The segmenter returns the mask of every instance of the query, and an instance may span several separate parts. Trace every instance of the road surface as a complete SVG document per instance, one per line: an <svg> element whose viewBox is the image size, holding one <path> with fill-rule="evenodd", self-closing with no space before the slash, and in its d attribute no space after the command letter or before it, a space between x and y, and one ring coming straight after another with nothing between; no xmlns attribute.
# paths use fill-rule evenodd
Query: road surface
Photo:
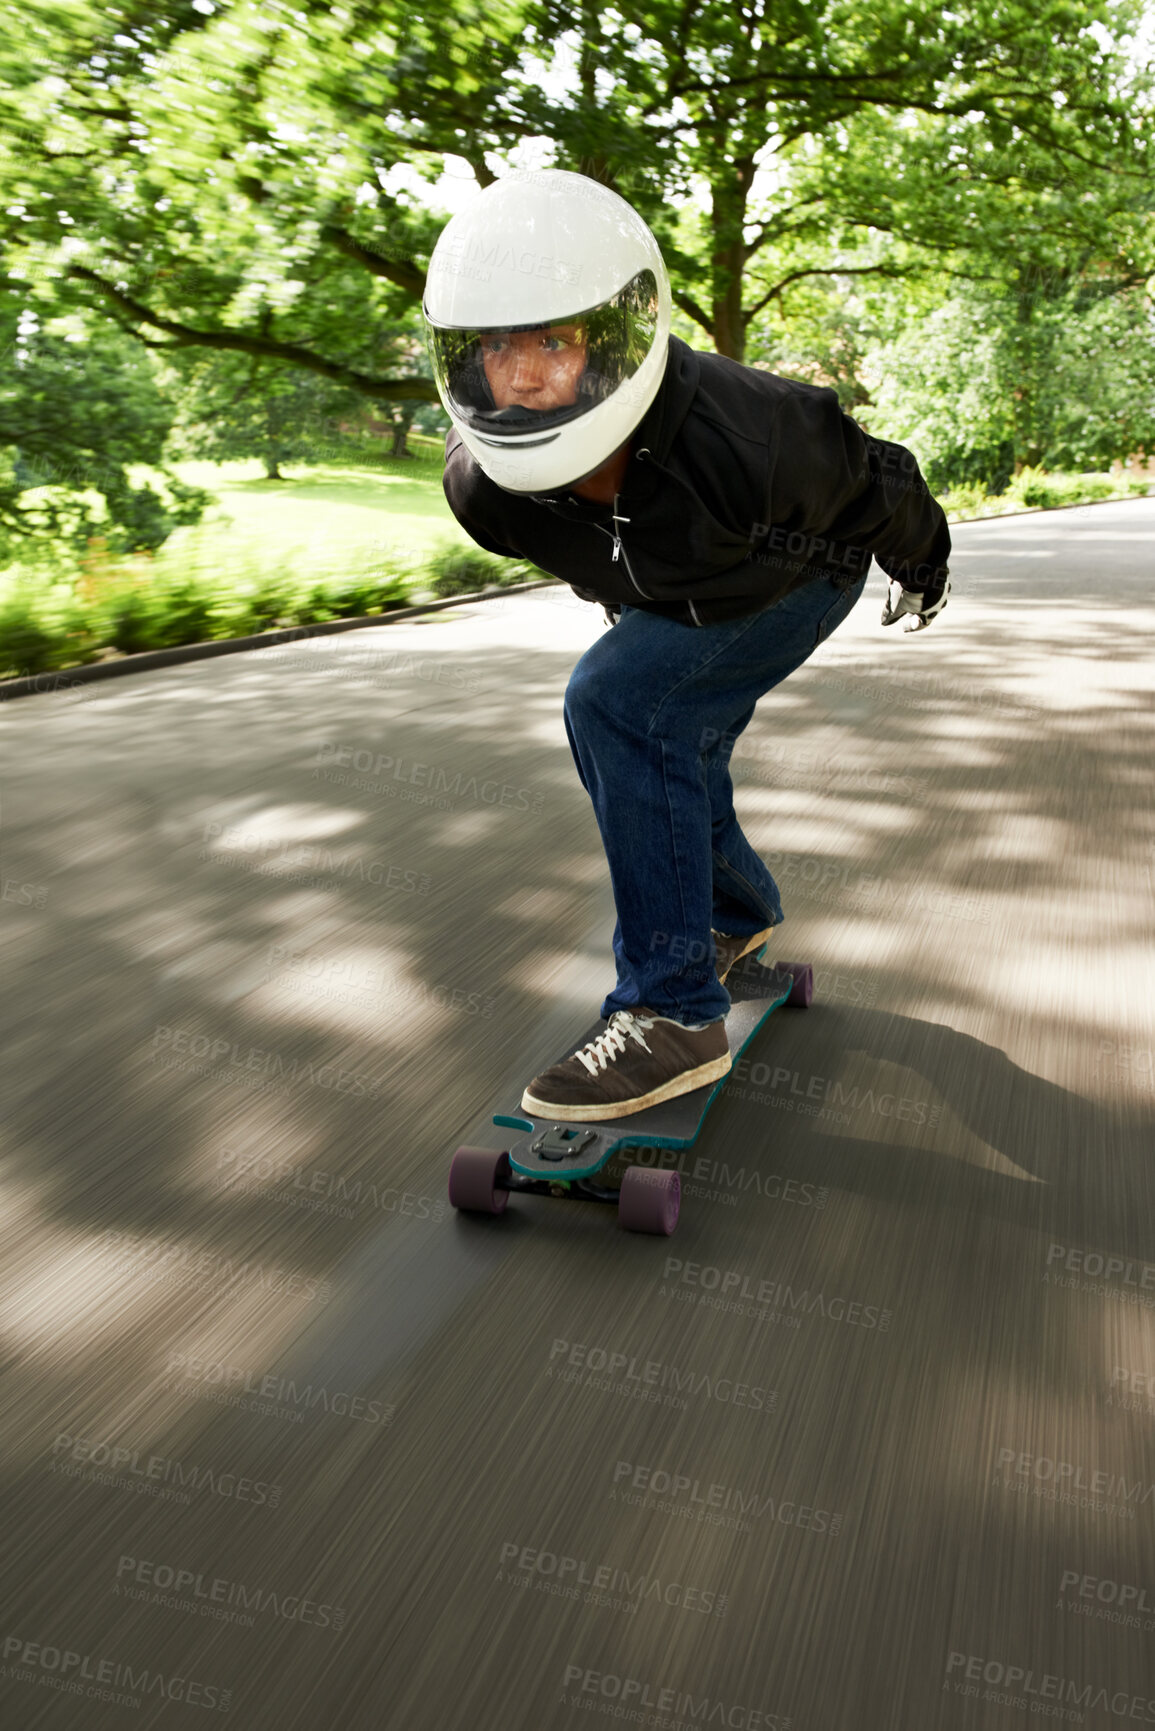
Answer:
<svg viewBox="0 0 1155 1731"><path fill-rule="evenodd" d="M459 1142L501 1143L489 1114L593 1018L612 977L612 909L594 816L571 764L560 708L569 669L605 627L600 611L555 588L396 624L89 685L6 705L0 876L6 963L0 1315L5 1420L1 1700L19 1728L197 1726L222 1715L245 1731L578 1731L598 1723L788 1731L927 1731L1155 1722L1155 1093L1153 1089L1153 499L961 526L949 609L925 634L880 629L881 574L843 628L760 709L734 755L738 812L781 884L787 917L776 953L815 964L814 1008L771 1018L684 1164L682 1221L672 1239L626 1235L609 1210L515 1198L503 1219L457 1217L446 1205L446 1169Z"/></svg>

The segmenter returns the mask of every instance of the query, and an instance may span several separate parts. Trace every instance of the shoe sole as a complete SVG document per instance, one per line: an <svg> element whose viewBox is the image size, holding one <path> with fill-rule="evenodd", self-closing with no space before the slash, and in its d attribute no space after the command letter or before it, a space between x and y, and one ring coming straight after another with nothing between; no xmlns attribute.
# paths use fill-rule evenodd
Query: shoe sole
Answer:
<svg viewBox="0 0 1155 1731"><path fill-rule="evenodd" d="M522 1099L522 1110L540 1117L556 1117L575 1122L607 1122L632 1115L665 1101L693 1091L728 1074L732 1066L731 1055L727 1052L718 1058L674 1078L643 1096L627 1102L607 1102L575 1105L565 1105L541 1101L526 1090Z"/></svg>
<svg viewBox="0 0 1155 1731"><path fill-rule="evenodd" d="M730 971L736 966L738 962L752 955L754 960L761 962L768 947L768 940L764 940L756 951L746 950L739 953L728 965L725 971L718 975L719 982L723 984Z"/></svg>

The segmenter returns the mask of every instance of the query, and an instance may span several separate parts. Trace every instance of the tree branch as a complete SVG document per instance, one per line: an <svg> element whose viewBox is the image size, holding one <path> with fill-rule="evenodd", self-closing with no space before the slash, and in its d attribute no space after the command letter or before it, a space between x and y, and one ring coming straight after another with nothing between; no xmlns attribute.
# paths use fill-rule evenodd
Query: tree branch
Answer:
<svg viewBox="0 0 1155 1731"><path fill-rule="evenodd" d="M790 284L802 278L817 275L839 276L878 273L893 277L903 276L909 273L892 265L881 264L870 266L858 267L836 266L801 269L790 273L743 314L744 322L748 323L770 300L780 296Z"/></svg>
<svg viewBox="0 0 1155 1731"><path fill-rule="evenodd" d="M713 322L708 315L692 297L678 290L672 290L672 299L677 306L704 329L708 334L713 335Z"/></svg>
<svg viewBox="0 0 1155 1731"><path fill-rule="evenodd" d="M783 231L780 226L784 220L796 212L809 206L820 205L825 202L824 195L818 194L811 198L803 200L776 213L774 218L760 224L757 236L750 242L744 243L743 256L747 260L761 247L772 234L777 238L778 234Z"/></svg>
<svg viewBox="0 0 1155 1731"><path fill-rule="evenodd" d="M133 319L168 333L170 342L149 344L145 337L138 338L148 346L165 349L180 347L199 347L271 358L300 366L379 401L437 401L436 386L432 380L421 378L379 379L323 357L302 346L243 332L204 331L160 316L86 267L75 263L67 267L66 276L92 284L110 302Z"/></svg>
<svg viewBox="0 0 1155 1731"><path fill-rule="evenodd" d="M325 223L320 226L320 238L334 246L336 250L362 266L372 274L386 279L403 288L419 301L423 296L427 274L405 259L389 260L369 242L359 241L345 229L336 224Z"/></svg>

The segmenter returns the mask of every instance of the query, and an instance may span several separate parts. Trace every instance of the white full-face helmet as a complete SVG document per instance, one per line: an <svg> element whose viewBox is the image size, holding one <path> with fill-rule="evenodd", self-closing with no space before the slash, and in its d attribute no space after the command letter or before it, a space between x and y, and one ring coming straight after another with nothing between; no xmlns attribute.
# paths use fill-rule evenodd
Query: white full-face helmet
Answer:
<svg viewBox="0 0 1155 1731"><path fill-rule="evenodd" d="M670 283L657 241L642 218L621 197L586 176L558 170L512 172L490 186L445 226L431 256L422 310L438 393L463 442L488 477L507 491L530 494L571 485L594 473L625 443L651 405L665 373L670 325Z"/></svg>

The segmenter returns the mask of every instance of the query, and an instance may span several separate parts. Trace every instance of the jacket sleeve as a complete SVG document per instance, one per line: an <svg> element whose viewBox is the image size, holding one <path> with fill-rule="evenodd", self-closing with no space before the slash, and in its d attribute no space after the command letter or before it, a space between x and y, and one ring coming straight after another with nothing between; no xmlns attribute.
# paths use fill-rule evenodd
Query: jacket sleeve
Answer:
<svg viewBox="0 0 1155 1731"><path fill-rule="evenodd" d="M455 430L451 428L446 441L446 459L443 474L443 490L454 517L470 536L483 550L499 556L517 559L523 557L520 553L497 540L478 519L476 500L477 489L473 472L475 466Z"/></svg>
<svg viewBox="0 0 1155 1731"><path fill-rule="evenodd" d="M866 567L873 555L887 576L900 582L904 588L917 593L938 584L947 573L951 541L945 514L930 492L912 453L903 446L866 434L839 406L835 392L823 389L796 399L781 431L772 489L778 522L784 507L798 529L827 538L834 550L845 544L851 562Z"/></svg>

